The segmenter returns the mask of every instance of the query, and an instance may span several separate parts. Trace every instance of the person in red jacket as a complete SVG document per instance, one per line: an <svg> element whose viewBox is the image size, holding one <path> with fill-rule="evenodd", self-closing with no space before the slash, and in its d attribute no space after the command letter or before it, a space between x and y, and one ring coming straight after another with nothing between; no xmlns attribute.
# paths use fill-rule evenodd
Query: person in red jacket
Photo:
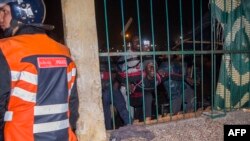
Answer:
<svg viewBox="0 0 250 141"><path fill-rule="evenodd" d="M69 49L63 45L55 41L46 35L46 30L54 29L51 26L42 24L45 18L45 6L43 0L0 0L0 28L3 30L5 38L0 40L0 66L1 64L0 78L0 141L18 141L22 140L29 141L39 140L50 141L77 141L74 131L76 130L76 122L79 116L78 110L79 102L76 86L76 66L71 57Z"/></svg>

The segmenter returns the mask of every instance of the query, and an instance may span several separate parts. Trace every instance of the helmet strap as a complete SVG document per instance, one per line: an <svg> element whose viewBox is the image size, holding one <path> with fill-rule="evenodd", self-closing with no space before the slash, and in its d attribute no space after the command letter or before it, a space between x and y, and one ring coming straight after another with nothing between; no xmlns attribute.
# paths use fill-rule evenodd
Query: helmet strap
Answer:
<svg viewBox="0 0 250 141"><path fill-rule="evenodd" d="M10 37L15 35L15 33L17 30L22 24L23 23L21 23L16 20L12 19L10 23L10 27L8 28L4 31L4 37Z"/></svg>
<svg viewBox="0 0 250 141"><path fill-rule="evenodd" d="M4 30L3 36L6 37L11 37L12 35L12 31L14 30L10 27L11 28L6 28L8 29Z"/></svg>

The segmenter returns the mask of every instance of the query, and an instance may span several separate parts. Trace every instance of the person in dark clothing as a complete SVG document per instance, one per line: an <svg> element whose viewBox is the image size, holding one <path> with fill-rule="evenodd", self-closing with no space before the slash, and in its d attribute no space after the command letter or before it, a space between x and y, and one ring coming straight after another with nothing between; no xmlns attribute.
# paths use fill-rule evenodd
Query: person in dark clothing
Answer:
<svg viewBox="0 0 250 141"><path fill-rule="evenodd" d="M172 112L173 114L177 114L181 109L182 102L183 98L182 99L183 90L184 89L184 105L185 109L182 110L186 112L189 111L193 111L194 104L193 101L194 95L194 91L191 85L193 85L193 80L186 74L187 66L188 65L184 64L184 77L183 77L182 76L182 65L179 56L178 56L175 58L172 56L171 55L170 66L168 61L164 62L162 62L160 66L158 71L164 79L162 81L167 92L167 95L170 100L172 107ZM184 87L183 89L182 81L183 78L184 78Z"/></svg>
<svg viewBox="0 0 250 141"><path fill-rule="evenodd" d="M79 116L78 109L79 102L76 84L76 65L72 59L68 48L50 38L46 34L46 30L52 30L53 26L43 24L45 17L45 6L43 0L0 0L0 28L3 30L5 38L0 40L0 63L1 67L0 74L0 133L0 141L16 141L23 140L27 141L40 140L59 140L64 139L71 141L77 141L74 131L76 130L76 122Z"/></svg>
<svg viewBox="0 0 250 141"><path fill-rule="evenodd" d="M113 95L112 96L109 87L105 89L102 89L102 97L104 112L105 122L105 126L107 130L108 130L112 129L112 125L111 112L110 107L112 103L111 100L112 97L113 96L113 105L119 113L121 117L123 120L124 125L126 125L130 124L129 121L129 114L126 108L126 104L124 98L121 93L118 89L113 89Z"/></svg>
<svg viewBox="0 0 250 141"><path fill-rule="evenodd" d="M4 120L4 115L7 108L6 104L7 105L10 93L10 79L7 78L10 78L10 73L9 67L6 61L6 60L3 55L2 51L0 49L0 67L1 65L0 74L0 141L3 141L4 135L3 137Z"/></svg>
<svg viewBox="0 0 250 141"><path fill-rule="evenodd" d="M111 82L113 83L114 75L114 70L110 70L112 71L109 73L108 65L107 63L108 59L104 57L100 57L100 67L101 75L102 93L102 99L104 114L105 122L105 126L107 130L113 129L112 126L111 109L111 105L115 107L123 121L123 124L126 125L130 124L129 121L129 115L128 111L126 107L126 103L124 98L120 90L118 89L112 89L112 91L109 89L111 89L110 84L110 80L108 79L112 79ZM117 85L117 83L114 83L113 86L114 87L119 87L114 85ZM111 73L111 77L110 78L110 73ZM112 100L113 98L113 102L112 104Z"/></svg>

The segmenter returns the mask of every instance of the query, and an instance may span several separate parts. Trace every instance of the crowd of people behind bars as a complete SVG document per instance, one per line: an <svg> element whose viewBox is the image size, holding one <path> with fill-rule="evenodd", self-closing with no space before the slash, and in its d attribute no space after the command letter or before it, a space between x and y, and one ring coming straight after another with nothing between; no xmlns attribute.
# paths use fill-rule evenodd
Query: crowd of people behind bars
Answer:
<svg viewBox="0 0 250 141"><path fill-rule="evenodd" d="M130 54L129 55L120 56L115 64L107 57L101 57L100 62L102 86L102 97L106 129L111 129L115 128L114 124L114 113L110 111L114 109L120 116L124 125L132 124L135 119L139 119L139 121L148 120L153 117L152 111L153 111L152 105L154 105L156 96L158 92L157 88L159 84L163 84L167 99L168 106L170 104L169 113L173 115L180 113L180 111L187 112L192 112L194 109L194 92L193 87L194 83L190 69L187 64L182 62L182 55L169 55L169 57L165 57L164 61L158 63L154 55L149 54L137 55L131 54L133 52L137 52L144 51L142 52L152 51L152 47L149 42L144 42L140 47L140 40L138 36L133 36L131 43L128 43L127 50Z"/></svg>

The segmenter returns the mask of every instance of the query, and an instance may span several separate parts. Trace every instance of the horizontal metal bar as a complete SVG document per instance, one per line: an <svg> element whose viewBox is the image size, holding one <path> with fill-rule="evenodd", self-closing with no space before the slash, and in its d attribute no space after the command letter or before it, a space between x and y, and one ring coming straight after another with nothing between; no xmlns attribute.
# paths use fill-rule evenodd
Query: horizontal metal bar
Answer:
<svg viewBox="0 0 250 141"><path fill-rule="evenodd" d="M250 50L230 50L232 51L226 50L208 50L204 51L164 51L148 52L113 52L99 53L99 56L118 56L135 55L173 55L177 54L190 55L196 55L213 54L237 54L246 53L250 53Z"/></svg>

